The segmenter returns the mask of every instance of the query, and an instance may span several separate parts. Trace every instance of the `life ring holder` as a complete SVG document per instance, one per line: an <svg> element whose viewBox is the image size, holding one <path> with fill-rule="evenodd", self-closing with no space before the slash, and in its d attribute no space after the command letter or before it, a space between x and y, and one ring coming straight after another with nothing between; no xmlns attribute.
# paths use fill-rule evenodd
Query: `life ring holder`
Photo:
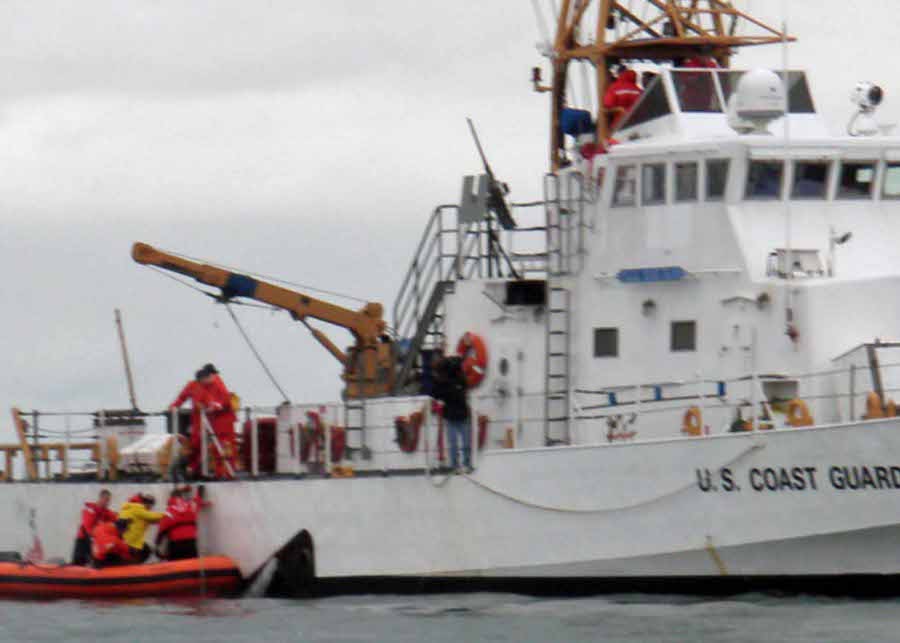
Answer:
<svg viewBox="0 0 900 643"><path fill-rule="evenodd" d="M460 339L455 350L462 359L462 368L468 388L477 388L485 378L488 362L488 352L485 340L478 334L471 332L466 332Z"/></svg>

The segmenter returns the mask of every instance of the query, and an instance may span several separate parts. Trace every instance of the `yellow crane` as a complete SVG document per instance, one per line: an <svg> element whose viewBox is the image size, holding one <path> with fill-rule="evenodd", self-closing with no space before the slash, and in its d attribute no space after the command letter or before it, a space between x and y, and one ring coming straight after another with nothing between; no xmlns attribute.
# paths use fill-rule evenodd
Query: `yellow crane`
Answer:
<svg viewBox="0 0 900 643"><path fill-rule="evenodd" d="M215 266L191 260L159 250L149 245L138 242L132 246L132 258L139 264L154 266L192 278L199 282L220 289L220 300L225 302L238 297L259 301L289 312L294 319L304 324L319 343L343 365L343 377L346 386L344 395L349 398L376 397L390 394L393 387L395 364L393 345L386 333L386 324L383 318L383 305L371 301L358 310L352 310L313 298L305 294ZM321 331L309 325L307 319L314 319L346 329L355 337L355 344L344 352Z"/></svg>

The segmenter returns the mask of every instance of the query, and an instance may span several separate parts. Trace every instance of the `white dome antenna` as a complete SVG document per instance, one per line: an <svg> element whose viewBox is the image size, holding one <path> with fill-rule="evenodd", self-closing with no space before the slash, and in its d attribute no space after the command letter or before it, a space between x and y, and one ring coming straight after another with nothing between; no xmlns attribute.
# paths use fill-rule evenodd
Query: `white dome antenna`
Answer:
<svg viewBox="0 0 900 643"><path fill-rule="evenodd" d="M741 134L768 134L768 124L785 115L785 89L780 76L768 69L756 69L745 73L740 77L735 90L728 101L728 120L731 127Z"/></svg>

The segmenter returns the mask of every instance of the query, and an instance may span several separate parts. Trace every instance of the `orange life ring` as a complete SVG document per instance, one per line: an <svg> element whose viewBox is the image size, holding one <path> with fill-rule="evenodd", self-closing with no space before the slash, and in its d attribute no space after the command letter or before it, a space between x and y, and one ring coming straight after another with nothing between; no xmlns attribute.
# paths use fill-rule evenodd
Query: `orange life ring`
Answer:
<svg viewBox="0 0 900 643"><path fill-rule="evenodd" d="M787 410L787 423L793 427L804 427L814 425L814 420L810 412L808 405L802 399L796 398L789 402Z"/></svg>
<svg viewBox="0 0 900 643"><path fill-rule="evenodd" d="M691 406L685 413L683 419L682 433L695 437L703 435L702 413L697 406Z"/></svg>
<svg viewBox="0 0 900 643"><path fill-rule="evenodd" d="M476 388L483 380L486 373L488 361L488 353L486 343L481 336L471 332L466 332L459 341L456 348L457 354L463 358L462 367L466 380L468 388Z"/></svg>

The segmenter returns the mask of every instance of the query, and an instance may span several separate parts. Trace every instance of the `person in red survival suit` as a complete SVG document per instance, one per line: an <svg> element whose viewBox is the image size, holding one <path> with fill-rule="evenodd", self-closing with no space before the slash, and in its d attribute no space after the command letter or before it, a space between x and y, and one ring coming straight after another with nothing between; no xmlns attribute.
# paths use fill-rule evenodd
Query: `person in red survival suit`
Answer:
<svg viewBox="0 0 900 643"><path fill-rule="evenodd" d="M203 500L203 486L199 487L196 495L191 499L191 488L187 486L173 490L170 496L164 518L159 524L156 540L157 554L161 559L174 560L181 560L199 557L197 542L197 526L198 514L201 509L212 504Z"/></svg>
<svg viewBox="0 0 900 643"><path fill-rule="evenodd" d="M236 456L236 438L234 426L237 419L232 401L232 394L227 388L214 365L210 363L205 365L202 371L205 375L202 382L208 393L209 407L209 417L215 434L225 454L219 454L217 449L212 448L215 467L215 476L219 479L227 479L232 477L237 465ZM230 474L226 461L230 467Z"/></svg>
<svg viewBox="0 0 900 643"><path fill-rule="evenodd" d="M130 549L122 537L127 525L127 520L120 519L113 522L102 522L95 527L92 533L92 555L95 567L100 568L111 566L131 564L135 562L131 557Z"/></svg>
<svg viewBox="0 0 900 643"><path fill-rule="evenodd" d="M630 69L624 69L609 86L604 94L603 101L604 108L613 113L610 127L614 129L631 108L638 101L643 91L637 83L637 73Z"/></svg>
<svg viewBox="0 0 900 643"><path fill-rule="evenodd" d="M209 405L209 389L202 383L206 375L202 369L195 373L195 379L187 383L175 400L170 406L170 410L178 408L188 400L192 401L192 407L190 441L191 451L187 469L193 476L197 476L200 470L202 426L200 416L201 410Z"/></svg>
<svg viewBox="0 0 900 643"><path fill-rule="evenodd" d="M91 535L97 525L106 522L114 522L117 518L117 514L108 508L111 500L111 492L106 489L102 489L96 502L85 502L81 515L81 521L76 538L72 558L72 565L86 566L90 561L91 553Z"/></svg>

